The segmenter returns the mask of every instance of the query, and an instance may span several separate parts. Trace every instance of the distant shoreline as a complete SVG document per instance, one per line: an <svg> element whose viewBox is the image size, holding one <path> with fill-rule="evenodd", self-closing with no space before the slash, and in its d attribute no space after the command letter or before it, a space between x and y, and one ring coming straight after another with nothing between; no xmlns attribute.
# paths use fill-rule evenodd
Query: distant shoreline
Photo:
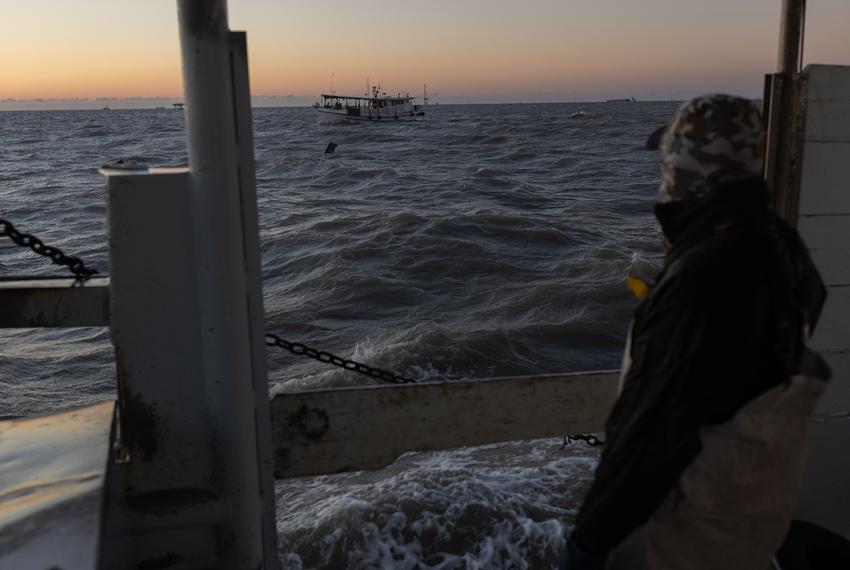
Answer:
<svg viewBox="0 0 850 570"><path fill-rule="evenodd" d="M2 106L4 102L0 102L0 112L32 112L36 111L55 112L77 111L94 112L125 111L155 111L167 113L176 111L169 105L165 109L147 106L132 106L122 107L119 103L111 102L108 110L104 109L102 103L84 107L76 107L48 106L47 100L44 107L32 106L15 108ZM428 107L485 106L543 105L609 105L622 104L623 100L596 100L592 101L582 101L516 102L480 102L458 103L430 103ZM300 109L309 109L312 105L284 105L254 104L252 109L279 109L283 108ZM629 103L662 103L681 102L685 100L680 98L671 99L637 100ZM753 98L755 102L761 98Z"/></svg>

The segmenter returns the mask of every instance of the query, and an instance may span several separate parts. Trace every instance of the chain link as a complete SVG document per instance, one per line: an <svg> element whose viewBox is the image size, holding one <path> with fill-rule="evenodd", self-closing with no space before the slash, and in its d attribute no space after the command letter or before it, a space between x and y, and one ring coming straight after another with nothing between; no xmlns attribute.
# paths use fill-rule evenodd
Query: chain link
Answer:
<svg viewBox="0 0 850 570"><path fill-rule="evenodd" d="M266 345L279 347L293 354L304 356L351 371L356 372L389 383L399 384L416 383L415 380L398 375L391 372L354 361L345 359L325 351L320 351L298 342L291 342L271 333L266 333Z"/></svg>
<svg viewBox="0 0 850 570"><path fill-rule="evenodd" d="M266 345L279 347L296 355L304 356L354 372L362 374L388 383L399 384L417 383L416 381L389 371L374 367L358 362L342 358L329 352L317 350L301 343L288 341L272 333L266 333ZM50 258L55 264L67 266L78 278L86 278L98 272L94 269L88 268L79 257L65 255L60 249L46 245L38 238L32 235L19 232L11 222L0 218L0 237L4 236L9 238L18 245L30 248L33 252ZM564 441L564 447L573 442L582 441L593 447L603 446L604 442L592 435L580 434L565 436Z"/></svg>
<svg viewBox="0 0 850 570"><path fill-rule="evenodd" d="M51 259L55 264L67 266L71 272L79 278L85 279L98 272L96 270L86 267L83 261L79 257L65 255L60 249L44 244L40 239L32 235L19 232L12 223L0 218L0 236L4 236L8 237L19 246L30 248L33 252Z"/></svg>
<svg viewBox="0 0 850 570"><path fill-rule="evenodd" d="M304 356L354 372L362 374L388 383L399 384L417 383L415 380L381 369L335 355L326 351L317 350L301 343L288 341L272 333L265 333L266 345L284 349L295 355ZM30 248L33 252L50 258L55 264L67 266L78 278L86 278L98 272L87 267L79 257L65 255L60 249L46 245L38 238L32 235L19 232L11 222L0 219L0 236L8 237L18 245ZM586 434L564 435L564 449L568 444L581 441L592 447L601 447L605 442L593 435Z"/></svg>
<svg viewBox="0 0 850 570"><path fill-rule="evenodd" d="M564 441L561 449L566 448L569 444L581 441L586 443L590 447L603 447L606 442L591 434L575 434L573 435L568 435L564 436Z"/></svg>

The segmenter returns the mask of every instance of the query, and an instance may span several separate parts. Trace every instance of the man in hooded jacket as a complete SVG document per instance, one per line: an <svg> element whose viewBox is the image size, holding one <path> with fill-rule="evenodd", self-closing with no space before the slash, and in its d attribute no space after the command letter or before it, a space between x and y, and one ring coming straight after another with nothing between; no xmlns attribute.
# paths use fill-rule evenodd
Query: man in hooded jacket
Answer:
<svg viewBox="0 0 850 570"><path fill-rule="evenodd" d="M806 348L805 341L815 325L825 299L825 289L797 232L770 211L770 193L761 176L762 136L759 110L745 99L724 95L698 97L682 106L653 145L661 148L663 179L655 212L670 248L657 283L637 306L624 359L621 393L606 423L606 442L594 480L579 511L564 557L567 569L674 569L765 570L786 534L801 478L807 421L829 373L822 360Z"/></svg>

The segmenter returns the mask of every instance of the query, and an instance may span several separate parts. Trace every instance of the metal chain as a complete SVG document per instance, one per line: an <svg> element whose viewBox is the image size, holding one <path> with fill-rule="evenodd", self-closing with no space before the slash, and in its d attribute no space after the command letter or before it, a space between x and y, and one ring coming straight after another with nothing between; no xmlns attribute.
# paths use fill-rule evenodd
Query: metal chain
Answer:
<svg viewBox="0 0 850 570"><path fill-rule="evenodd" d="M351 371L359 373L385 382L397 384L416 383L416 381L389 371L377 368L355 361L342 358L326 351L317 350L301 343L288 341L272 333L266 333L266 345L279 347L288 351L293 354L304 356ZM98 272L94 269L86 267L83 261L78 257L65 255L60 249L46 245L38 238L32 235L19 232L12 223L0 218L0 237L8 237L18 245L30 248L33 252L50 258L55 264L67 266L78 278L86 278ZM591 446L600 446L605 443L591 435L573 435L564 437L564 447L570 442L584 441Z"/></svg>
<svg viewBox="0 0 850 570"><path fill-rule="evenodd" d="M573 435L568 435L564 436L564 441L562 447L562 449L567 447L570 443L574 443L580 441L584 442L591 447L603 447L606 442L591 434L575 434Z"/></svg>
<svg viewBox="0 0 850 570"><path fill-rule="evenodd" d="M366 375L385 382L398 384L415 383L415 380L398 375L391 372L354 361L345 359L325 351L320 351L300 343L288 341L271 333L266 333L266 345L280 347L296 355L301 355L351 371ZM67 266L78 278L86 278L98 271L86 267L83 261L77 257L65 255L60 249L46 245L38 238L32 235L19 232L11 222L0 218L0 237L8 237L18 245L29 248L36 253L50 258L54 263Z"/></svg>
<svg viewBox="0 0 850 570"><path fill-rule="evenodd" d="M297 355L301 355L351 371L366 375L385 382L397 384L416 383L416 381L387 371L354 361L342 358L331 353L314 349L301 343L288 341L272 333L266 333L266 345L279 347Z"/></svg>
<svg viewBox="0 0 850 570"><path fill-rule="evenodd" d="M0 218L0 237L4 236L8 237L19 246L30 248L33 252L50 258L55 264L67 266L78 278L86 278L96 273L96 270L86 267L84 263L80 258L73 256L68 256L59 249L51 246L46 245L38 238L32 235L19 232L12 223Z"/></svg>

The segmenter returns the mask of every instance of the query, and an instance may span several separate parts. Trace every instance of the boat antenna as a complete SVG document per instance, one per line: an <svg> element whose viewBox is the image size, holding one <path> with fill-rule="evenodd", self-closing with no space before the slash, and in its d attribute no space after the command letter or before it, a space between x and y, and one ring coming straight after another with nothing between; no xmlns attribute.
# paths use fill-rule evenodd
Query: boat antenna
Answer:
<svg viewBox="0 0 850 570"><path fill-rule="evenodd" d="M423 105L427 105L429 100L427 94L427 84L423 84Z"/></svg>
<svg viewBox="0 0 850 570"><path fill-rule="evenodd" d="M363 95L368 97L370 88L370 83L368 75L367 77L367 88L365 93Z"/></svg>
<svg viewBox="0 0 850 570"><path fill-rule="evenodd" d="M332 72L331 77L330 86L331 94L335 96L335 92L333 87L333 83L335 72Z"/></svg>

